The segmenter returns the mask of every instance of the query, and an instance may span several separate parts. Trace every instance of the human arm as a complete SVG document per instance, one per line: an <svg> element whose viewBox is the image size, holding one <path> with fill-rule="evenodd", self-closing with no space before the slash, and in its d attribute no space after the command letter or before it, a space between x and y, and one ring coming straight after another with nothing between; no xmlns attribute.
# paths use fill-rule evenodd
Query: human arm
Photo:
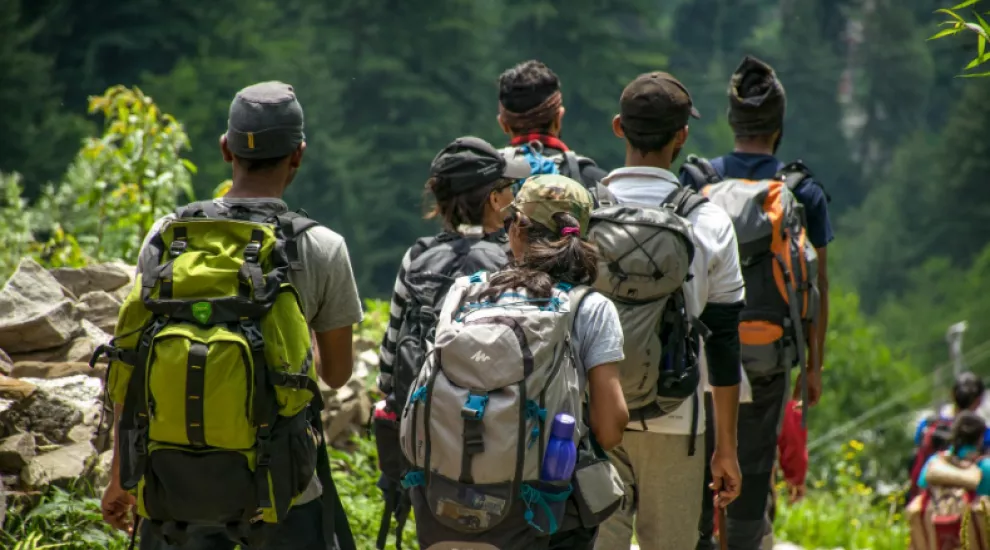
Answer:
<svg viewBox="0 0 990 550"><path fill-rule="evenodd" d="M624 359L623 347L624 341L618 313L613 303L600 294L590 293L582 302L574 322L575 344L578 350L580 363L586 368L589 397L590 426L597 442L606 451L621 443L622 436L629 419L629 414L619 379L617 363Z"/></svg>
<svg viewBox="0 0 990 550"><path fill-rule="evenodd" d="M114 408L112 461L109 482L101 500L101 511L103 520L115 528L129 533L133 527L130 515L136 500L133 495L122 488L120 474L119 439L119 419L123 409L123 405L114 404Z"/></svg>
<svg viewBox="0 0 990 550"><path fill-rule="evenodd" d="M611 449L620 444L626 426L629 420L629 413L623 395L618 373L618 365L614 363L609 363L596 366L588 371L588 383L590 398L590 416L591 428L597 442L606 451Z"/></svg>
<svg viewBox="0 0 990 550"><path fill-rule="evenodd" d="M826 344L826 335L828 326L829 314L829 284L827 264L827 250L824 246L816 249L819 261L818 286L820 297L819 319L815 326L818 350L817 351L817 362L814 366L819 372L824 364Z"/></svg>
<svg viewBox="0 0 990 550"><path fill-rule="evenodd" d="M312 262L319 292L316 311L312 316L310 323L317 349L317 372L326 384L333 388L342 387L350 378L353 368L353 352L352 345L353 325L362 321L363 313L346 246L341 238L322 226L310 230L307 236L313 238L313 257L322 260Z"/></svg>
<svg viewBox="0 0 990 550"><path fill-rule="evenodd" d="M413 249L409 249L404 256L401 262L394 286L389 311L389 321L379 351L379 364L380 372L377 383L380 390L387 396L393 392L392 379L396 357L398 336L401 325L405 317L409 296L408 288L405 282L406 274L411 262Z"/></svg>

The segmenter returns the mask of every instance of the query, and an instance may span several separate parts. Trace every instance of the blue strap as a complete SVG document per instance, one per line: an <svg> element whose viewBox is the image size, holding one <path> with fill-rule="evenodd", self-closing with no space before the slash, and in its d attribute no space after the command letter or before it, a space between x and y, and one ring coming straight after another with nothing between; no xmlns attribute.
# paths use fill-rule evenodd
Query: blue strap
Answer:
<svg viewBox="0 0 990 550"><path fill-rule="evenodd" d="M427 387L425 386L421 386L414 391L411 397L411 401L415 402L416 401L421 401L425 402Z"/></svg>
<svg viewBox="0 0 990 550"><path fill-rule="evenodd" d="M407 473L401 480L401 484L404 489L408 489L413 487L422 486L425 484L425 476L423 471L419 470L414 470Z"/></svg>
<svg viewBox="0 0 990 550"><path fill-rule="evenodd" d="M556 162L552 158L548 158L533 149L528 145L523 145L520 149L529 165L531 170L530 175L532 176L546 174L559 174L560 172ZM516 195L524 182L525 178L519 180L513 186L513 193Z"/></svg>
<svg viewBox="0 0 990 550"><path fill-rule="evenodd" d="M555 534L559 528L557 521L548 503L558 503L566 500L572 492L573 488L570 484L567 489L558 493L550 493L541 491L525 483L522 487L521 496L523 501L527 508L524 516L528 524L539 532L551 535ZM548 520L548 530L544 531L534 522L535 514L532 509L532 504L539 504Z"/></svg>
<svg viewBox="0 0 990 550"><path fill-rule="evenodd" d="M526 416L535 422L530 434L529 449L537 441L540 435L540 428L541 422L545 422L547 412L545 408L541 408L538 403L532 400L527 400L526 405Z"/></svg>

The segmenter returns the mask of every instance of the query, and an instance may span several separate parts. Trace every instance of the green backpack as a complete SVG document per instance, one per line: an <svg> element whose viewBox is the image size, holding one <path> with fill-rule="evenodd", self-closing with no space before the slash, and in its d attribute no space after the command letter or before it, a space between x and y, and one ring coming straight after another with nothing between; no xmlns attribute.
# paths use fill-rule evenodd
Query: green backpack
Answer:
<svg viewBox="0 0 990 550"><path fill-rule="evenodd" d="M279 523L319 469L325 495L335 500L325 507L327 534L336 532L329 522L343 515L330 475L319 413L323 406L314 365L309 328L296 290L288 280L289 271L302 269L295 239L318 223L295 213L281 213L262 223L234 218L211 201L183 206L146 245L153 251L121 309L113 341L95 354L110 357L106 388L112 402L124 405L119 425L122 487L135 493L138 511L167 542L183 543L186 524L225 525L232 540L254 547L268 535L264 527ZM345 516L337 531L343 528L350 539Z"/></svg>

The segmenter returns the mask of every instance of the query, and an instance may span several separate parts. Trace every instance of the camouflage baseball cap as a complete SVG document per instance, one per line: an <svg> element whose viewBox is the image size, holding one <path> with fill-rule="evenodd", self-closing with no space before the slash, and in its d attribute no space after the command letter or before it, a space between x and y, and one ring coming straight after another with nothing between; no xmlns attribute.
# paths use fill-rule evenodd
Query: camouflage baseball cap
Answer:
<svg viewBox="0 0 990 550"><path fill-rule="evenodd" d="M569 213L577 219L580 225L581 235L585 235L588 228L590 213L593 208L593 201L590 192L582 185L573 179L557 174L547 174L532 177L525 181L512 203L503 210L507 213L515 210L522 213L530 219L557 233L563 229L553 220L553 215L559 212Z"/></svg>

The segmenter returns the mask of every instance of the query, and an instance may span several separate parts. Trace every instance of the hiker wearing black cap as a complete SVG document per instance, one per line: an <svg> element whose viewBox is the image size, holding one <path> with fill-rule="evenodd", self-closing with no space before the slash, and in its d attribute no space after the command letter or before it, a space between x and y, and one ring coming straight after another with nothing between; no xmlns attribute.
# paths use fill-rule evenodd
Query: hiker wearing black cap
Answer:
<svg viewBox="0 0 990 550"><path fill-rule="evenodd" d="M818 278L811 282L820 297L818 319L806 339L813 352L809 353L803 382L807 383L806 407L814 405L821 396L821 367L823 362L828 315L828 283L826 246L833 238L828 209L828 195L800 161L786 165L774 156L782 140L786 106L786 92L772 67L755 57L746 56L731 77L728 90L728 120L735 136L735 149L732 153L707 161L690 155L680 171L683 183L700 190L707 185L733 179L784 181L801 207L806 236L817 253ZM728 509L728 525L721 528L728 535L729 547L734 550L751 550L759 547L761 539L773 530L763 513L769 494L781 414L784 404L789 400L787 375L782 372L762 377L747 365L746 369L753 392L752 402L741 405L739 423L740 463L747 482L737 503ZM701 517L699 550L712 548L713 512L709 495L705 495L705 511ZM793 397L801 400L799 384Z"/></svg>
<svg viewBox="0 0 990 550"><path fill-rule="evenodd" d="M607 172L597 166L592 159L576 154L560 138L563 118L565 111L559 77L548 67L538 60L528 60L503 72L499 78L499 113L497 118L500 127L510 140L508 151L527 161L531 168L531 175L558 173L575 179L589 189L594 189Z"/></svg>
<svg viewBox="0 0 990 550"><path fill-rule="evenodd" d="M219 144L223 159L232 165L232 186L223 198L191 204L154 223L142 247L137 268L140 280L154 287L145 300L128 300L121 313L123 325L134 302L179 302L195 296L191 309L197 323L189 323L180 307L162 326L155 322L143 333L149 335L148 388L153 400L138 392L148 415L130 415L131 391L111 377L107 390L115 404L114 456L111 479L102 499L102 517L116 528L139 532L141 550L233 550L238 543L245 549L353 550L354 543L330 473L317 409L322 405L314 373L333 389L345 385L352 373L352 326L362 320L362 309L343 237L290 209L280 198L299 170L306 149L303 111L291 86L280 82L263 82L240 90L230 105L228 127ZM266 310L279 317L278 339L272 337L270 316L254 319L250 303L273 299ZM117 381L127 371L134 380L143 366L120 355L112 358ZM231 278L219 280L235 295L213 301L202 293L224 290L203 282L228 272ZM252 447L220 445L241 432L256 444ZM293 379L283 365L267 364L266 357L279 357L303 374ZM231 313L223 307L239 308L239 321L223 322ZM130 514L135 505L142 516L139 527L133 526ZM269 292L267 283L286 277L275 292ZM284 446L288 438L297 438L291 451ZM317 353L312 357L311 330ZM251 404L244 419L244 402ZM244 368L255 373L245 379ZM216 398L231 392L227 401Z"/></svg>
<svg viewBox="0 0 990 550"><path fill-rule="evenodd" d="M436 236L418 239L402 258L391 299L389 323L381 345L379 387L387 397L376 409L374 420L382 476L379 481L386 503L379 532L378 548L383 550L393 514L396 518L398 542L411 505L406 491L401 489L401 478L407 468L402 459L398 433L399 416L408 396L410 386L422 367L438 310L448 288L457 277L481 271L496 272L508 264L508 239L504 230L502 209L513 201L512 185L529 176L529 165L521 159L505 158L489 143L479 138L469 136L456 139L437 154L432 163L425 191L434 204L427 214L428 219L439 218L443 230Z"/></svg>
<svg viewBox="0 0 990 550"><path fill-rule="evenodd" d="M740 369L738 323L745 295L733 225L724 211L682 186L669 168L687 141L689 119L700 117L685 86L668 73L656 72L640 75L624 89L620 101L620 112L613 120L613 132L626 143L626 166L610 173L603 181L613 201L626 208L657 205L645 214L670 228L685 223L670 219L671 213L691 224L693 253L682 258L689 265L675 266L676 256L667 255L673 246L661 247L639 269L657 268L661 279L676 271L685 275L680 283L684 309L663 309L658 322L666 323L671 315L684 317L680 321L694 334L700 334L684 361L694 360L676 381L665 377L665 371L682 367L659 363L666 353L679 353L672 336L661 336L662 351L637 348L657 330L648 318L625 314L638 300L616 300L625 335L625 356L639 358L636 364L621 364L623 391L631 413L622 444L609 453L627 488L624 504L601 528L596 548L603 550L629 549L634 529L641 550L683 550L696 545L700 499L690 497L702 483L705 467L703 452L705 423L700 403L704 372L714 391L715 407L716 450L710 464L720 505L726 506L738 495L742 484L736 454L736 416L739 398ZM684 386L678 394L671 394L662 379ZM647 249L644 242L626 242L625 249ZM628 278L614 272L617 286ZM661 410L670 402L677 403L673 410ZM651 387L644 387L643 380L650 380ZM672 293L663 302L677 298ZM639 368L641 375L629 376Z"/></svg>

